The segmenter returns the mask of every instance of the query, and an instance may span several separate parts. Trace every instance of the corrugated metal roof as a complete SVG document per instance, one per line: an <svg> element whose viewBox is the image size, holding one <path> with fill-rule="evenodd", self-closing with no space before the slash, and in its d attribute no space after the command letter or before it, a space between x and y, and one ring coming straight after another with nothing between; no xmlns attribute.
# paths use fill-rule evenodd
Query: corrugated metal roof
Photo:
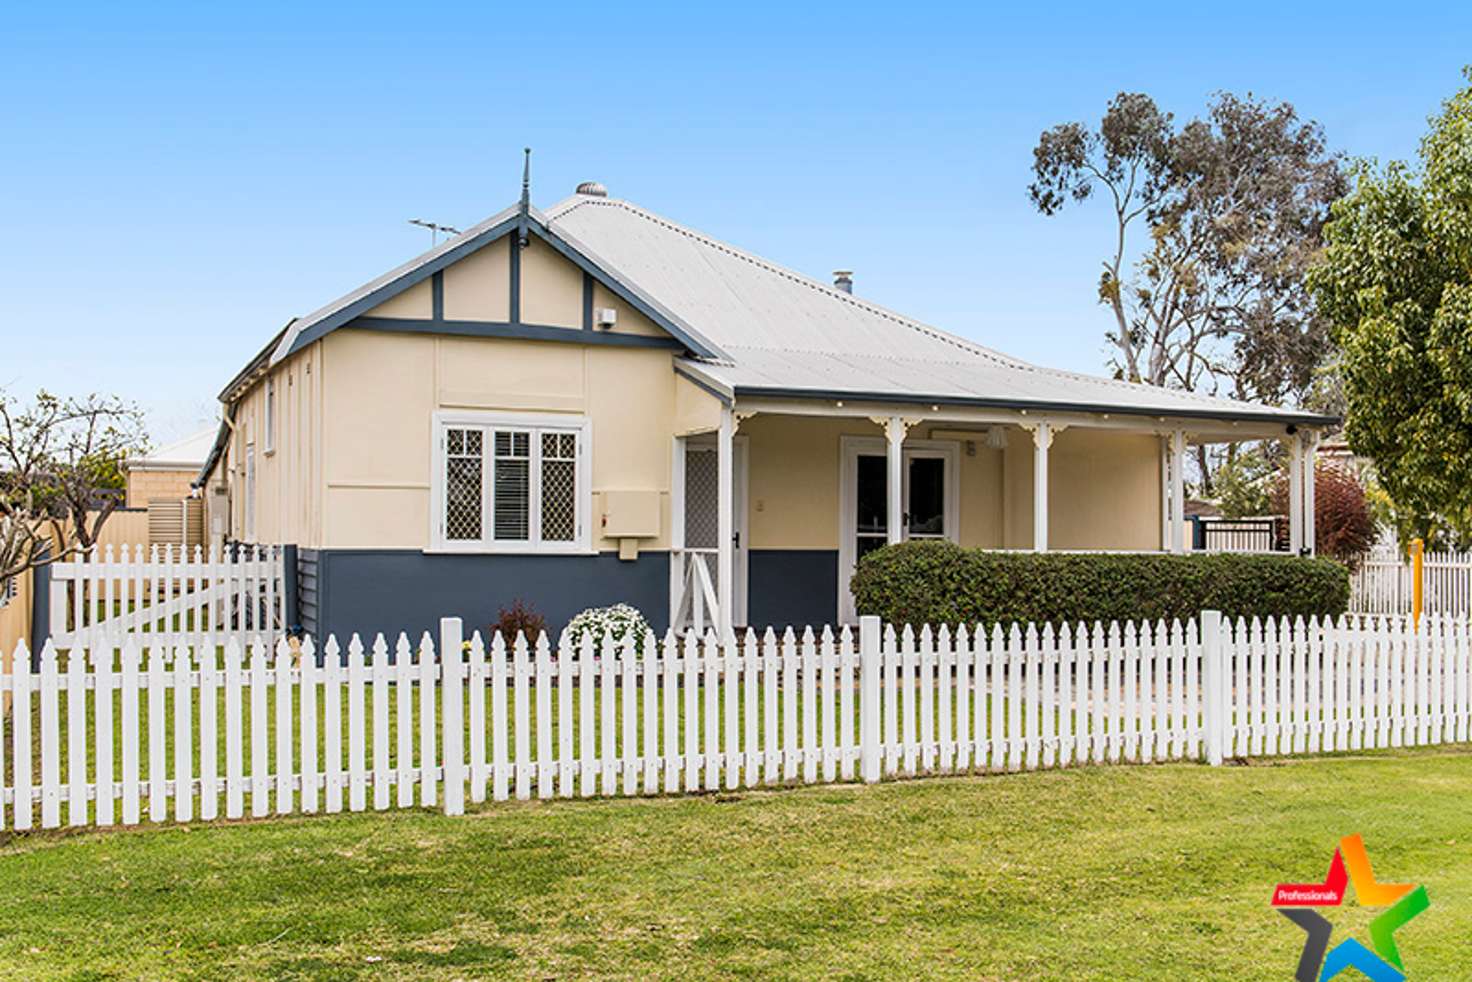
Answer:
<svg viewBox="0 0 1472 982"><path fill-rule="evenodd" d="M174 467L181 469L198 469L207 458L215 441L218 427L212 426L161 448L145 456L132 458L127 461L127 467L160 469Z"/></svg>
<svg viewBox="0 0 1472 982"><path fill-rule="evenodd" d="M1033 365L909 318L680 225L624 200L577 194L544 212L529 210L531 229L545 231L684 341L701 376L735 393L1051 408L1332 424L1330 417L1119 381ZM439 268L511 232L519 211L514 205L287 326L269 358L271 363L412 285Z"/></svg>
<svg viewBox="0 0 1472 982"><path fill-rule="evenodd" d="M573 236L721 348L728 360L698 362L703 373L736 392L763 392L787 395L842 396L1124 411L1232 418L1273 418L1288 421L1328 422L1326 417L1035 366L906 317L680 225L623 200L578 195L559 203L545 212L554 231Z"/></svg>

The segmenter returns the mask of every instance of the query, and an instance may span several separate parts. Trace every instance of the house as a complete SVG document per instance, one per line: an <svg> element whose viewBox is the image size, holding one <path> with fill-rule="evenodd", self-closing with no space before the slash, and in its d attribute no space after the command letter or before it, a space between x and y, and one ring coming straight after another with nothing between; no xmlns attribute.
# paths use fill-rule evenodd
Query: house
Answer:
<svg viewBox="0 0 1472 982"><path fill-rule="evenodd" d="M205 526L203 503L193 492L192 485L215 443L216 429L212 427L175 442L149 454L124 460L126 483L124 507L112 513L104 530L104 543L146 546L203 547L209 540ZM222 538L225 530L222 525L216 538Z"/></svg>
<svg viewBox="0 0 1472 982"><path fill-rule="evenodd" d="M214 442L217 430L210 427L148 454L126 459L123 466L126 478L125 508L146 508L152 499L176 500L191 497L193 483L209 454Z"/></svg>
<svg viewBox="0 0 1472 982"><path fill-rule="evenodd" d="M1283 439L1294 454L1293 548L1311 543L1312 506L1301 479L1329 417L1120 382L1032 365L861 299L847 273L821 283L587 185L544 212L521 202L284 327L221 392L225 423L198 480L234 540L298 545L303 627L316 633L422 630L449 613L483 624L518 597L537 607L555 628L584 606L625 601L642 609L656 627L708 620L724 625L826 624L853 618L848 577L858 557L887 542L934 537L992 549L1184 550L1183 463L1190 442Z"/></svg>

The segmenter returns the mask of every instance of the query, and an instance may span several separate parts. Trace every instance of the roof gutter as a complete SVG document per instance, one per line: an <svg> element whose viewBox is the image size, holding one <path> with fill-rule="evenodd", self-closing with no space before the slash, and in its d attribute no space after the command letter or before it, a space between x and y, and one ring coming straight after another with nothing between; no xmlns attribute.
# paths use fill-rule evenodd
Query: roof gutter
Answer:
<svg viewBox="0 0 1472 982"><path fill-rule="evenodd" d="M201 488L207 483L211 474L220 461L235 429L234 418L236 410L234 403L228 403L222 416L220 427L210 451L198 474L191 482L191 488Z"/></svg>
<svg viewBox="0 0 1472 982"><path fill-rule="evenodd" d="M956 407L1083 413L1104 413L1178 419L1204 419L1216 421L1251 421L1315 427L1334 427L1342 422L1337 416L1266 409L1258 412L1153 407L980 397L964 397L916 394L753 386L736 386L735 396L824 400L857 400L908 405L936 405Z"/></svg>
<svg viewBox="0 0 1472 982"><path fill-rule="evenodd" d="M675 373L715 398L723 405L729 407L734 404L734 393L717 379L701 371L689 362L676 359L673 366Z"/></svg>
<svg viewBox="0 0 1472 982"><path fill-rule="evenodd" d="M297 318L292 318L273 338L270 342L253 357L247 364L224 388L217 397L221 403L231 403L270 365L272 354L295 322Z"/></svg>

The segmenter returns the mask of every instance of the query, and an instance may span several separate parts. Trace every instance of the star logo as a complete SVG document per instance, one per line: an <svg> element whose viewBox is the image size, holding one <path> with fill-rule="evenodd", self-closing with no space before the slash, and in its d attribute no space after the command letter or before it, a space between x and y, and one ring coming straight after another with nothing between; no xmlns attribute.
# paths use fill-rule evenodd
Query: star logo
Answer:
<svg viewBox="0 0 1472 982"><path fill-rule="evenodd" d="M1376 880L1361 835L1344 836L1333 855L1327 875L1322 883L1281 883L1276 886L1270 903L1305 932L1306 939L1294 978L1299 982L1327 982L1351 967L1357 969L1372 982L1402 982L1405 978L1405 967L1395 939L1395 932L1430 906L1426 887L1402 883L1382 883ZM1360 906L1389 908L1370 923L1371 947L1352 937L1329 949L1333 926L1327 919L1310 908L1342 905L1348 884L1352 884Z"/></svg>

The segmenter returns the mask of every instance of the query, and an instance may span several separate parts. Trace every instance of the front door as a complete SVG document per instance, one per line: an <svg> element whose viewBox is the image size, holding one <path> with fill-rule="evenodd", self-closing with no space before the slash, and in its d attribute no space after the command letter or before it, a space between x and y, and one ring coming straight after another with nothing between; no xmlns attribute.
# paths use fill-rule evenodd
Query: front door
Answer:
<svg viewBox="0 0 1472 982"><path fill-rule="evenodd" d="M867 438L845 438L841 496L841 537L839 555L839 608L841 621L851 624L856 618L849 582L859 559L888 542L886 442ZM956 445L939 441L909 441L903 449L901 539L958 539Z"/></svg>

